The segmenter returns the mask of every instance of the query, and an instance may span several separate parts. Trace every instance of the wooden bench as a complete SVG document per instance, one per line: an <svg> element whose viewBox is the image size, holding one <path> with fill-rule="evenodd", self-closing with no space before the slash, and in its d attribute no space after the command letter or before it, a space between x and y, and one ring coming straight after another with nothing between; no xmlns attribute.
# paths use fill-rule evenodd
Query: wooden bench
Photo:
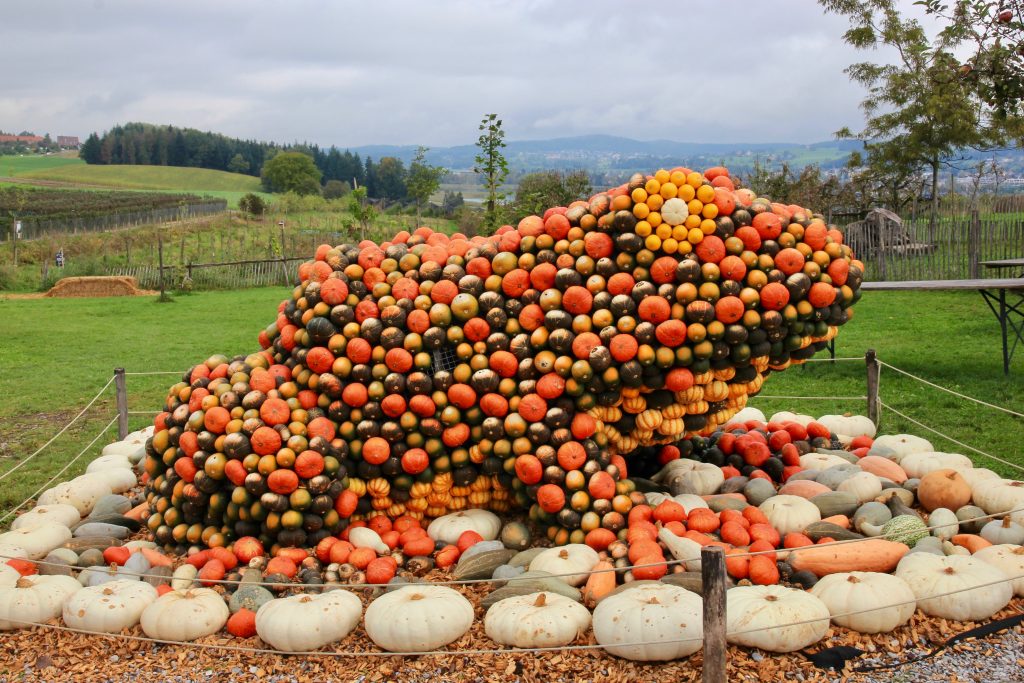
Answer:
<svg viewBox="0 0 1024 683"><path fill-rule="evenodd" d="M1001 278L993 279L899 281L863 282L861 288L866 291L943 291L974 290L979 292L997 319L1001 329L1004 374L1008 375L1010 361L1018 343L1024 342L1024 278ZM1007 301L1007 292L1020 293L1020 298L1016 301ZM1013 331L1013 342L1009 345L1009 331Z"/></svg>

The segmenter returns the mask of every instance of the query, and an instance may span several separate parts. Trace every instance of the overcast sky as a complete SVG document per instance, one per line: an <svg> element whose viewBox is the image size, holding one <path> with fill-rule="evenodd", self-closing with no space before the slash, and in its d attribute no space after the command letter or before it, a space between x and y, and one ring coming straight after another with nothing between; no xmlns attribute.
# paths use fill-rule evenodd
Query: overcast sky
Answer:
<svg viewBox="0 0 1024 683"><path fill-rule="evenodd" d="M840 126L860 127L862 90L842 73L849 63L878 55L856 53L840 40L847 20L824 14L814 0L679 1L675 2L478 0L474 2L283 0L163 0L4 0L0 9L0 43L4 64L0 78L0 130L83 135L129 121L170 124L277 142L307 141L344 147L368 144L472 145L483 113L496 112L503 118L508 139L532 139L599 133L700 142L810 142L828 140Z"/></svg>

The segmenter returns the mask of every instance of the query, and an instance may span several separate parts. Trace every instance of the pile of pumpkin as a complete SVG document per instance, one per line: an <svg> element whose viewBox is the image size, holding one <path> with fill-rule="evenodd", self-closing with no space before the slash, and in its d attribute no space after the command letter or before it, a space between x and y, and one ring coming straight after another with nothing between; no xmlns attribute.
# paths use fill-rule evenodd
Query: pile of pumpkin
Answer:
<svg viewBox="0 0 1024 683"><path fill-rule="evenodd" d="M443 515L425 527L409 516L357 521L308 550L282 547L267 549L253 537L175 557L162 552L143 525L150 506L136 480L152 429L107 447L82 476L49 490L0 537L0 631L61 619L69 627L97 633L118 633L137 626L149 637L174 641L193 640L222 631L288 652L312 651L346 639L361 622L367 637L381 649L394 652L426 652L460 640L481 617L488 637L500 645L556 648L588 635L613 656L657 662L690 655L701 647L700 548L710 544L726 547L729 642L781 653L805 648L827 637L830 623L862 633L886 633L906 623L917 608L931 617L974 622L994 615L1024 590L1024 482L1007 480L957 454L936 452L928 441L908 435L877 437L870 422L846 416L762 415L748 408L712 438L722 452L765 453L747 443L762 441L777 451L812 434L828 434L827 442L798 455L800 466L779 487L765 471L670 457L651 483L662 490L648 492L631 509L619 534L603 528L588 531L584 543L534 548L529 526L479 509ZM488 580L491 591L481 598L431 581Z"/></svg>
<svg viewBox="0 0 1024 683"><path fill-rule="evenodd" d="M838 231L801 206L777 204L735 186L726 169L676 169L635 176L622 186L501 228L491 237L448 236L423 227L382 244L322 246L298 270L299 282L258 339L263 351L232 359L217 355L196 366L171 388L147 452L152 517L146 522L160 544L179 553L197 542L214 548L249 535L269 546L312 547L354 522L376 518L427 520L464 509L527 510L555 543L580 543L592 529L621 530L627 513L643 499L626 474L651 469L647 449L696 435L711 435L760 390L765 375L807 358L826 343L851 315L863 271Z"/></svg>

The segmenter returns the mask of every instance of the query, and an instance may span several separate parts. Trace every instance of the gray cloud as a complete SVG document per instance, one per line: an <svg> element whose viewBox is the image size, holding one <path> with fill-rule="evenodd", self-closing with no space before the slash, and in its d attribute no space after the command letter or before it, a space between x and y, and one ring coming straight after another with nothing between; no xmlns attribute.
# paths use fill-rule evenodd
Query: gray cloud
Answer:
<svg viewBox="0 0 1024 683"><path fill-rule="evenodd" d="M812 0L652 3L527 1L425 2L386 0L370 3L311 0L281 2L218 0L56 2L52 0L5 0L0 29L0 44L16 68L5 70L0 86L0 128L80 135L128 121L146 121L215 130L229 135L286 142L297 140L345 146L375 143L445 145L474 143L480 116L493 110L503 117L509 139L522 139L598 133L704 142L824 140L842 125L859 126L861 89L849 83L842 69L864 57L841 43L844 19L825 15Z"/></svg>

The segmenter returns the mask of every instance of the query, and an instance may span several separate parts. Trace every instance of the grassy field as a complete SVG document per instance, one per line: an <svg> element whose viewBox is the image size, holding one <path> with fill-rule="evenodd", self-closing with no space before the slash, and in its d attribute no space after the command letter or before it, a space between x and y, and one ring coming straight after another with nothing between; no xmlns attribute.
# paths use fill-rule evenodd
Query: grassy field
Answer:
<svg viewBox="0 0 1024 683"><path fill-rule="evenodd" d="M181 371L214 353L239 354L257 350L256 335L273 317L276 304L289 294L285 287L195 294L176 298L173 304L157 304L152 297L103 299L33 300L0 298L5 341L0 347L0 442L0 474L37 449L91 399L119 365L131 371ZM841 357L859 356L874 347L885 362L955 390L1024 413L1024 355L1016 357L1008 379L1000 371L998 327L975 293L873 293L857 306L857 317L841 331L836 350ZM947 434L986 452L1024 464L1024 420L968 403L883 368L880 394L884 402ZM6 482L0 494L0 510L23 501L91 440L116 413L112 386L82 421ZM865 394L864 363L858 362L815 362L772 376L765 384L764 395L791 396L857 397ZM830 398L810 400L756 398L752 404L768 413L784 409L818 415L831 412L866 412L863 400ZM172 375L128 377L129 410L156 412L167 388L178 379ZM937 450L964 450L883 411L882 433L912 432L931 438ZM975 461L1010 476L1015 470L975 456ZM132 416L131 428L145 426L146 416ZM65 474L67 478L85 470L80 461ZM115 439L113 430L98 443Z"/></svg>
<svg viewBox="0 0 1024 683"><path fill-rule="evenodd" d="M56 169L66 166L85 165L85 161L79 160L77 152L72 151L48 155L0 155L0 176L16 177L28 172L45 171Z"/></svg>

